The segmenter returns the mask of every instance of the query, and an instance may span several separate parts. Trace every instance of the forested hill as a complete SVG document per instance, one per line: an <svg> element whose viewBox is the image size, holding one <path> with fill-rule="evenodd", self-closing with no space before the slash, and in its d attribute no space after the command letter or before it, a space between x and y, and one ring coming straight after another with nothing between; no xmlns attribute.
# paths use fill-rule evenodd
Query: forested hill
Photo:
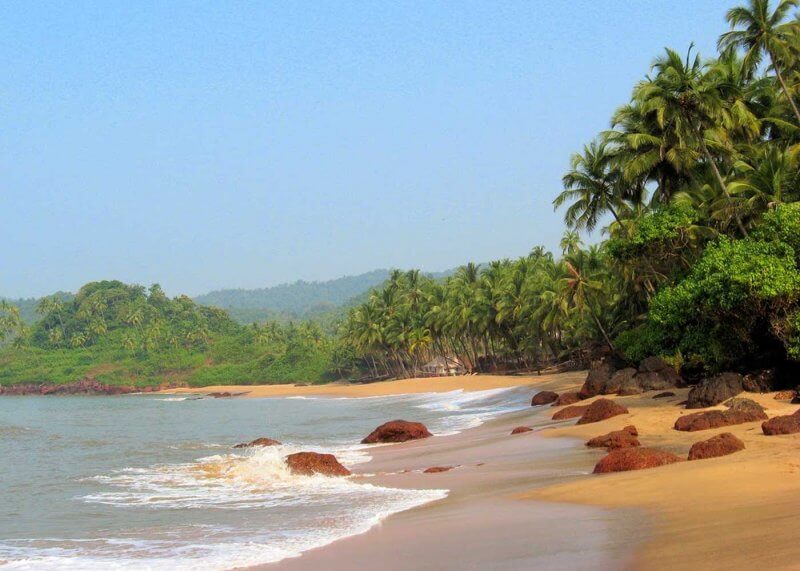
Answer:
<svg viewBox="0 0 800 571"><path fill-rule="evenodd" d="M19 308L20 317L24 323L30 325L39 320L42 316L36 311L41 298L6 298L0 297L0 301L5 301ZM69 301L74 298L74 294L67 292L60 291L52 294L63 301Z"/></svg>
<svg viewBox="0 0 800 571"><path fill-rule="evenodd" d="M248 323L289 317L298 319L311 318L343 306L374 288L380 286L389 279L392 271L385 269L378 269L366 273L324 281L302 281L265 288L253 289L226 289L213 291L196 297L195 301L203 305L213 306L227 310L233 319L241 323ZM452 270L430 274L433 278L445 277L452 274Z"/></svg>

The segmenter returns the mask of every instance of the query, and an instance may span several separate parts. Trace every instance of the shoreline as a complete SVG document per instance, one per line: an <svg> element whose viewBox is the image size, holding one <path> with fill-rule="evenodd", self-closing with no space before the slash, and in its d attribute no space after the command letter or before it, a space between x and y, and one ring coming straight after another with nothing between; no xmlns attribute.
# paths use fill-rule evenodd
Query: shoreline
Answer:
<svg viewBox="0 0 800 571"><path fill-rule="evenodd" d="M549 419L557 409L547 405L501 415L462 433L370 449L371 460L354 468L354 474L365 483L397 488L450 489L449 497L391 515L367 531L303 553L300 557L251 568L260 570L301 571L321 566L336 569L360 568L381 560L391 570L391 561L398 561L398 568L439 568L445 567L641 569L748 569L758 565L781 569L796 568L800 553L793 534L794 504L800 497L800 440L794 436L763 436L759 422L689 433L672 430L675 419L690 412L678 406L689 389L676 389L674 397L655 400L652 392L633 396L606 396L626 406L630 412L601 422L577 426L574 421L554 422ZM642 445L667 450L685 457L691 444L728 431L745 441L746 450L727 456L617 474L595 475L590 473L605 451L583 447L585 440L631 424L638 426ZM531 390L570 391L580 387L586 372L492 380L493 386L530 386ZM773 399L774 393L743 394L765 406L770 417L794 412L798 406ZM402 395L411 386L397 386L358 396ZM423 392L484 389L440 383ZM438 474L420 473L429 466L456 465L456 469ZM510 437L511 428L522 424L538 430ZM313 396L354 396L348 392Z"/></svg>
<svg viewBox="0 0 800 571"><path fill-rule="evenodd" d="M248 568L266 571L299 571L321 567L338 570L365 568L380 560L383 569L431 569L454 568L477 569L555 568L616 570L630 562L634 554L630 537L645 534L648 519L636 509L614 510L565 502L519 500L520 496L534 487L545 487L558 482L579 480L587 474L582 443L574 439L550 439L542 436L557 424L549 419L555 409L546 406L501 414L478 426L456 434L368 449L371 461L353 467L354 478L364 483L396 488L449 489L448 497L391 515L367 531L303 553L298 557ZM511 377L507 382L531 388L531 397L536 390L575 389L584 381L585 371L529 378ZM511 429L522 424L538 427L542 430L509 437ZM431 466L456 466L452 470L434 475L421 472ZM583 538L579 549L573 541L576 534Z"/></svg>
<svg viewBox="0 0 800 571"><path fill-rule="evenodd" d="M471 375L415 378L383 381L361 384L332 383L315 385L277 384L255 385L222 385L188 388L173 388L156 391L150 394L196 394L229 393L230 397L243 398L296 397L347 397L356 398L428 393L437 393L461 390L468 392L524 386L544 383L548 379L562 375L585 375L585 371L584 373L531 374L515 376L501 375Z"/></svg>

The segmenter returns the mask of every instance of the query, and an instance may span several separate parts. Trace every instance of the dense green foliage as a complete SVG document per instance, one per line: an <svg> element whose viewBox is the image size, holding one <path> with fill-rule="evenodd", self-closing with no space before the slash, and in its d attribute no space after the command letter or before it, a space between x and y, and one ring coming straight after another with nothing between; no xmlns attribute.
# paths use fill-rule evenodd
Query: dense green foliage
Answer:
<svg viewBox="0 0 800 571"><path fill-rule="evenodd" d="M466 265L440 280L417 272L377 272L325 283L299 283L260 290L225 290L197 298L210 308L183 297L168 300L156 285L148 290L115 282L88 283L73 299L48 298L39 303L42 319L33 325L9 304L0 305L0 337L7 345L0 355L0 382L73 380L87 374L113 381L151 383L174 379L196 384L318 380L333 377L418 375L429 361L459 360L467 370L534 368L565 359L587 360L601 345L633 361L655 354L700 373L800 362L800 118L796 89L800 82L800 20L791 13L798 0L750 0L725 14L731 29L720 36L716 58L702 60L691 45L684 53L667 48L613 116L609 128L572 157L554 206L563 208L567 231L558 256L537 247L524 258ZM584 248L579 232L600 229L608 239ZM324 328L309 323L294 325L287 317L323 315ZM335 309L361 294L340 323ZM240 325L266 318L279 319L262 325Z"/></svg>
<svg viewBox="0 0 800 571"><path fill-rule="evenodd" d="M0 384L48 382L61 384L88 376L107 383L143 385L184 383L195 385L307 381L318 382L327 378L328 371L332 370L331 355L334 344L315 324L308 323L283 325L278 323L244 326L234 323L223 310L198 305L186 296L168 299L157 285L146 288L113 281L87 283L71 300L55 296L42 299L37 306L42 318L31 327L26 326L15 307L5 303L0 309L0 336L14 340L0 355Z"/></svg>
<svg viewBox="0 0 800 571"><path fill-rule="evenodd" d="M704 61L691 47L684 53L669 49L655 59L650 73L632 89L631 99L613 114L610 128L573 156L554 205L565 209L566 233L560 258L538 249L522 260L494 262L483 268L467 265L444 283L432 283L413 272L393 276L387 285L350 313L343 335L364 369L401 375L418 373L423 362L435 356L458 357L470 370L537 365L566 357L586 355L601 343L635 361L655 353L704 371L769 365L800 358L800 204L800 174L798 170L800 123L795 87L800 83L800 24L791 12L796 0L751 0L725 14L731 29L720 37L718 57ZM599 228L609 237L602 244L584 249L574 232Z"/></svg>

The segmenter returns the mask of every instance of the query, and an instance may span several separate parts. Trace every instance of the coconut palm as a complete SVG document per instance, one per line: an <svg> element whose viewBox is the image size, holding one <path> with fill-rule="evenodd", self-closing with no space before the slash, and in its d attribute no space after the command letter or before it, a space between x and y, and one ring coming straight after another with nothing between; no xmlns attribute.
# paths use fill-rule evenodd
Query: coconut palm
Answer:
<svg viewBox="0 0 800 571"><path fill-rule="evenodd" d="M621 222L621 215L625 208L625 200L631 197L630 187L614 163L615 156L612 149L606 141L601 140L592 142L584 147L583 152L574 154L571 159L570 169L562 178L564 189L553 202L556 209L569 202L564 219L569 228L592 230L596 227L601 217L609 212L617 222Z"/></svg>
<svg viewBox="0 0 800 571"><path fill-rule="evenodd" d="M790 10L798 5L798 0L779 0L775 9L770 11L770 0L750 0L748 5L731 8L726 15L726 19L731 26L732 30L721 35L718 41L718 48L722 51L730 51L740 49L744 51L744 62L751 75L754 73L765 54L769 57L773 69L783 92L793 111L800 126L800 113L784 77L782 62L790 58L789 47L794 22L784 22Z"/></svg>

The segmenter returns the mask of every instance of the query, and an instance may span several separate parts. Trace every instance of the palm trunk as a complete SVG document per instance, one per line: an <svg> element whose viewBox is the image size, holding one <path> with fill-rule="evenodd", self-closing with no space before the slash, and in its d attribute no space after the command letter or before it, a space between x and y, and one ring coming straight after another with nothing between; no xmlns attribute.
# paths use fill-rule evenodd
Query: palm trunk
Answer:
<svg viewBox="0 0 800 571"><path fill-rule="evenodd" d="M699 128L696 128L700 141L701 149L709 163L721 189L726 197L735 217L738 226L744 237L748 237L748 233L746 230L736 209L731 196L728 191L727 187L721 174L706 145Z"/></svg>
<svg viewBox="0 0 800 571"><path fill-rule="evenodd" d="M787 99L790 104L799 124L800 124L800 111L796 105L793 98L790 93L776 60L771 51L768 51L773 67L776 71L776 75Z"/></svg>

